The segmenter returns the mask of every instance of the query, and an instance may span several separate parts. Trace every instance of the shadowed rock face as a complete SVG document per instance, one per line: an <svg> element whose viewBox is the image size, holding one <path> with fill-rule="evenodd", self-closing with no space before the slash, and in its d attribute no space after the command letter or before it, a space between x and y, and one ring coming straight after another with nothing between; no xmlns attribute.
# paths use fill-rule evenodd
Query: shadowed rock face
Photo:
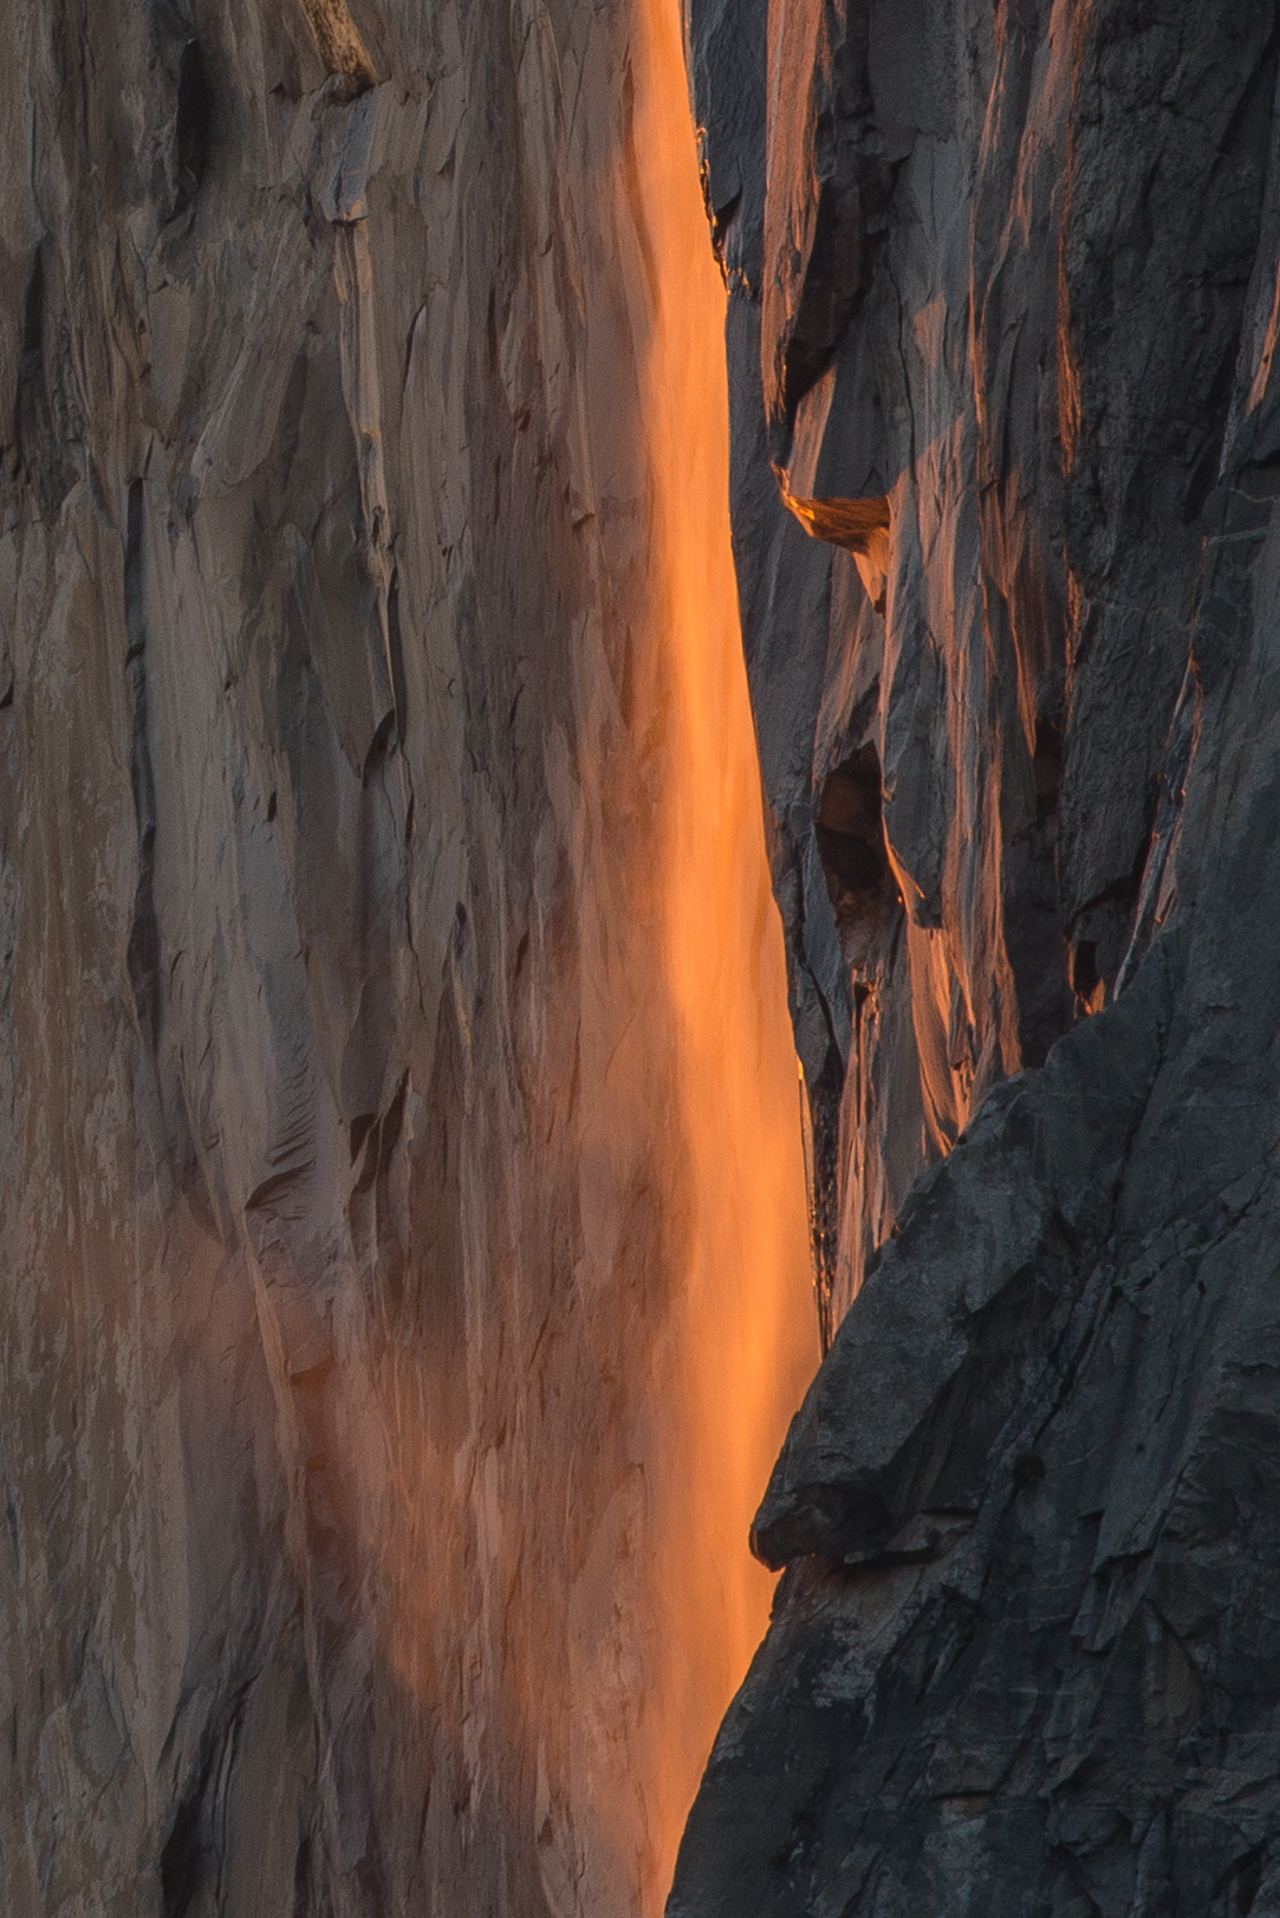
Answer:
<svg viewBox="0 0 1280 1918"><path fill-rule="evenodd" d="M715 230L729 282L736 544L796 1028L811 1092L833 1344L793 1426L756 1521L755 1549L785 1570L769 1635L723 1728L680 1853L671 1918L809 1913L856 1918L1223 1918L1280 1911L1280 1656L1272 1591L1280 1520L1280 1316L1276 1290L1277 1196L1280 654L1280 413L1274 356L1280 247L1275 7L1018 4L702 4L693 10L692 59ZM833 873L831 780L878 761L885 854L896 884L848 935L858 890ZM838 539L852 501L885 499L890 523L881 557ZM874 808L864 793L842 811L865 841Z"/></svg>
<svg viewBox="0 0 1280 1918"><path fill-rule="evenodd" d="M704 4L693 9L691 56L714 233L731 292L728 343L734 410L734 513L746 643L772 824L775 885L789 936L793 1017L829 1175L817 1194L830 1327L837 1324L920 1168L948 1149L997 1077L1041 1062L1075 1015L1110 998L1128 940L1154 822L1162 756L1184 672L1206 531L1233 393L1260 242L1275 68L1271 7L1148 8L853 4ZM884 825L900 911L885 903L855 956L841 949L820 815L824 781L856 753L874 750L881 768Z"/></svg>

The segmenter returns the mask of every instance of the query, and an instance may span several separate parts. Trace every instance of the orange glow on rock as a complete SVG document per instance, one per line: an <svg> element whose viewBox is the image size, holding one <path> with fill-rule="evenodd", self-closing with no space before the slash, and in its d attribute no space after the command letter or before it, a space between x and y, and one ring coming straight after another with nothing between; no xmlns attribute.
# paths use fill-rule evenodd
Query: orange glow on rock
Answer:
<svg viewBox="0 0 1280 1918"><path fill-rule="evenodd" d="M636 151L643 156L641 191L657 286L655 322L644 367L644 418L659 484L652 509L656 574L652 640L669 654L667 850L660 875L664 960L680 1055L681 1111L691 1194L686 1273L670 1328L670 1404L652 1408L672 1437L653 1448L662 1461L658 1567L665 1654L651 1753L659 1878L668 1883L679 1835L714 1731L766 1627L773 1579L746 1553L747 1530L790 1413L818 1357L808 1262L804 1174L780 928L768 891L757 762L741 651L727 503L728 425L723 343L725 293L711 253L698 189L676 0L644 0L636 43Z"/></svg>
<svg viewBox="0 0 1280 1918"><path fill-rule="evenodd" d="M424 1095L415 1124L442 1127L428 1160L459 1204L456 1237L431 1223L431 1247L463 1274L456 1322L434 1324L425 1344L389 1337L374 1367L390 1462L369 1459L360 1512L391 1514L368 1549L382 1603L390 1688L411 1700L434 1773L407 1910L548 1910L557 1918L659 1918L685 1820L720 1720L765 1630L774 1580L749 1554L748 1530L785 1431L819 1358L781 926L769 892L757 761L739 630L729 528L724 296L704 220L676 0L633 0L629 20L602 15L585 44L585 86L611 102L607 142L585 112L566 137L560 190L578 222L582 342L553 343L567 391L579 379L569 437L574 477L566 499L587 588L575 662L580 732L547 742L543 769L564 848L563 923L522 966L511 1033L471 996L464 948L437 1052L438 1100ZM529 52L524 81L537 104L538 59L551 59L546 36ZM419 1885L464 1886L464 1902L431 1903Z"/></svg>

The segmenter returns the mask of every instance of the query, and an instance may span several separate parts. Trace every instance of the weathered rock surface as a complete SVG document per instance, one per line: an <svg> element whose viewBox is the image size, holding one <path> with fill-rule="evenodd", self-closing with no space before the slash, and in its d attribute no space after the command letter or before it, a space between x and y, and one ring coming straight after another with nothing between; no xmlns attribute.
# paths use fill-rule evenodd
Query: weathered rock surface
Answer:
<svg viewBox="0 0 1280 1918"><path fill-rule="evenodd" d="M1273 14L1270 6L1181 10L1004 6L702 2L692 17L692 67L706 154L706 192L731 293L729 355L734 411L734 512L746 643L773 822L775 883L788 931L795 1022L819 1131L831 1327L840 1317L921 1166L947 1151L995 1078L1043 1059L1078 1007L1096 1008L1113 988L1133 921L1168 728L1186 665L1187 637L1259 235L1272 126Z"/></svg>
<svg viewBox="0 0 1280 1918"><path fill-rule="evenodd" d="M813 1356L795 1079L728 568L717 270L707 254L675 18L633 7L343 0L35 0L0 12L0 1048L0 1904L7 1918L339 1918L339 1914L653 1912L713 1729L764 1625L769 1581L744 1551L749 1513ZM711 1544L675 1574L677 1538Z"/></svg>
<svg viewBox="0 0 1280 1918"><path fill-rule="evenodd" d="M1276 332L1280 213L1275 7L773 0L739 9L700 0L691 29L709 197L729 281L737 552L798 1038L811 1088L833 1344L791 1430L756 1522L756 1549L785 1571L769 1635L722 1731L681 1849L672 1918L801 1913L863 1918L1223 1918L1280 1913L1280 1664L1273 1590L1280 1526L1276 977L1280 584Z"/></svg>

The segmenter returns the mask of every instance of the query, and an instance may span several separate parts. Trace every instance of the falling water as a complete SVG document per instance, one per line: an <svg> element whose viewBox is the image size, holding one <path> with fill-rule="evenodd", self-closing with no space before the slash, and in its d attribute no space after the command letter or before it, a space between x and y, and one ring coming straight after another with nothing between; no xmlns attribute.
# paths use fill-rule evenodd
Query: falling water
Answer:
<svg viewBox="0 0 1280 1918"><path fill-rule="evenodd" d="M728 518L724 289L709 246L683 62L678 0L633 0L576 19L558 47L544 10L520 44L521 192L537 199L532 287L510 339L536 351L565 461L578 619L561 697L564 729L539 741L564 875L529 958L493 956L494 992L467 983L489 955L458 942L456 1062L440 1080L466 1302L452 1328L388 1348L383 1377L400 1476L397 1517L380 1552L396 1684L432 1728L435 1775L419 1844L445 1909L482 1914L547 1907L557 1918L658 1918L683 1824L718 1724L766 1627L773 1580L748 1555L747 1530L784 1431L817 1359L800 1130L780 926L769 892L757 764L740 640Z"/></svg>
<svg viewBox="0 0 1280 1918"><path fill-rule="evenodd" d="M652 635L669 663L665 845L661 871L664 976L678 1036L680 1108L691 1192L691 1226L682 1292L671 1330L670 1404L652 1409L673 1440L663 1479L658 1580L667 1651L651 1760L659 1880L668 1882L679 1832L716 1726L765 1629L773 1582L744 1549L747 1529L790 1413L817 1357L804 1213L804 1174L780 928L768 889L754 741L741 649L727 507L728 428L723 339L725 292L710 249L697 180L677 0L639 0L633 52L639 191L637 234L653 263L653 317L643 371L644 419L654 477Z"/></svg>

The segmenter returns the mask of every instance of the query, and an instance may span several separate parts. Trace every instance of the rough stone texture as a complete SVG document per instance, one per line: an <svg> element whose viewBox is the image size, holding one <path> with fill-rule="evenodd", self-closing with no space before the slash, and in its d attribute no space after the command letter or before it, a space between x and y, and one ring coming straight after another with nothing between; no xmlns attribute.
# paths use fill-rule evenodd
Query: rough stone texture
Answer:
<svg viewBox="0 0 1280 1918"><path fill-rule="evenodd" d="M820 1249L835 1327L920 1167L947 1151L995 1078L1042 1060L1077 1008L1096 1009L1115 986L1143 870L1167 730L1186 666L1187 634L1255 256L1271 132L1274 16L1270 6L1165 9L844 0L702 0L693 9L691 56L716 242L730 286L729 357L734 414L734 513L745 635L773 825L775 885L788 931L793 1012L818 1135Z"/></svg>
<svg viewBox="0 0 1280 1918"><path fill-rule="evenodd" d="M732 292L728 348L735 409L735 532L799 1043L813 1094L819 1208L839 1196L839 1245L826 1245L834 1341L791 1431L756 1521L756 1549L785 1571L769 1635L723 1728L683 1843L670 1917L1271 1918L1280 1911L1280 1660L1273 1589L1280 1514L1280 1321L1276 1296L1280 870L1275 769L1280 721L1280 367L1280 184L1273 5L787 0L735 7L694 0L691 50L716 231ZM827 839L872 842L878 768L887 868Z"/></svg>
<svg viewBox="0 0 1280 1918"><path fill-rule="evenodd" d="M709 1737L764 1622L769 1581L744 1551L749 1512L813 1355L796 1094L727 563L717 274L706 249L676 24L626 6L241 0L36 0L0 10L0 1398L0 1901L7 1918L337 1918L340 1913L611 1914L656 1910ZM670 1570L689 1532L714 1543L684 1574ZM691 557L702 557L705 601L686 599Z"/></svg>

